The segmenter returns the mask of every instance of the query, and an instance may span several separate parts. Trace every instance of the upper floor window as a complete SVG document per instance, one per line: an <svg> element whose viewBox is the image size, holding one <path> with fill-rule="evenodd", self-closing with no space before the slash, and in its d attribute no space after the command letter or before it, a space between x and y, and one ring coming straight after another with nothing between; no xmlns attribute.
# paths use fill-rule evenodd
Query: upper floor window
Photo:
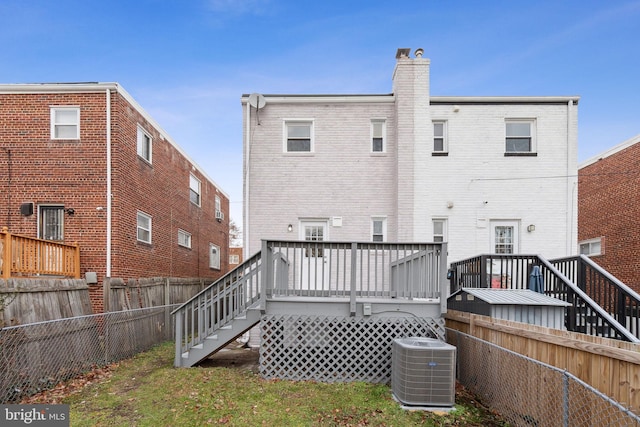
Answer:
<svg viewBox="0 0 640 427"><path fill-rule="evenodd" d="M312 137L313 131L313 122L309 121L285 121L285 152L313 152L313 141Z"/></svg>
<svg viewBox="0 0 640 427"><path fill-rule="evenodd" d="M380 120L376 119L371 121L371 130L372 146L371 151L375 153L378 152L385 152L386 150L385 138L386 128L385 120Z"/></svg>
<svg viewBox="0 0 640 427"><path fill-rule="evenodd" d="M433 153L446 153L448 150L447 132L446 121L433 121L433 130L434 134L433 147Z"/></svg>
<svg viewBox="0 0 640 427"><path fill-rule="evenodd" d="M39 206L38 237L42 239L60 241L64 240L64 206Z"/></svg>
<svg viewBox="0 0 640 427"><path fill-rule="evenodd" d="M52 107L50 112L51 116L51 139L80 139L80 111L79 107Z"/></svg>
<svg viewBox="0 0 640 427"><path fill-rule="evenodd" d="M596 238L594 239L586 240L579 243L580 253L582 255L591 256L602 255L602 243L601 238Z"/></svg>
<svg viewBox="0 0 640 427"><path fill-rule="evenodd" d="M221 200L220 196L216 195L215 198L215 210L216 212L220 212L222 210L221 207Z"/></svg>
<svg viewBox="0 0 640 427"><path fill-rule="evenodd" d="M229 264L230 264L234 265L239 264L239 255L235 254L231 254L233 255L229 255Z"/></svg>
<svg viewBox="0 0 640 427"><path fill-rule="evenodd" d="M386 218L382 217L373 217L371 222L372 236L372 242L382 242L386 241L386 235L387 229L386 222Z"/></svg>
<svg viewBox="0 0 640 427"><path fill-rule="evenodd" d="M220 247L211 243L210 244L210 246L209 267L213 269L220 269Z"/></svg>
<svg viewBox="0 0 640 427"><path fill-rule="evenodd" d="M520 119L516 120L506 120L506 144L505 149L506 153L535 153L535 121L528 119L527 120Z"/></svg>
<svg viewBox="0 0 640 427"><path fill-rule="evenodd" d="M201 206L201 182L194 175L190 174L190 179L189 183L190 191L190 201L197 206Z"/></svg>
<svg viewBox="0 0 640 427"><path fill-rule="evenodd" d="M191 234L183 230L179 229L178 232L178 243L179 245L187 248L191 248Z"/></svg>
<svg viewBox="0 0 640 427"><path fill-rule="evenodd" d="M152 217L142 212L138 211L137 216L137 240L146 243L151 243L151 229Z"/></svg>
<svg viewBox="0 0 640 427"><path fill-rule="evenodd" d="M447 219L433 219L432 223L433 227L433 242L447 242Z"/></svg>
<svg viewBox="0 0 640 427"><path fill-rule="evenodd" d="M137 131L137 154L142 158L151 164L152 158L152 138L142 127L138 126Z"/></svg>

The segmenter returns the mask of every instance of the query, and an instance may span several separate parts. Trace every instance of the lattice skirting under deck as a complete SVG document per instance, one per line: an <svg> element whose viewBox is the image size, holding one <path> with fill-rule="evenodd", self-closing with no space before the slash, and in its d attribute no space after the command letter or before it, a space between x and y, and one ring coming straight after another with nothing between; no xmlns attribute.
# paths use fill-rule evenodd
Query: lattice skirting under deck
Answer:
<svg viewBox="0 0 640 427"><path fill-rule="evenodd" d="M283 315L264 315L260 322L261 345L260 350L260 372L263 377L269 379L310 380L325 382L341 382L362 381L374 383L389 383L391 376L391 355L392 343L395 338L420 337L444 338L444 319L409 317L362 318L350 317Z"/></svg>

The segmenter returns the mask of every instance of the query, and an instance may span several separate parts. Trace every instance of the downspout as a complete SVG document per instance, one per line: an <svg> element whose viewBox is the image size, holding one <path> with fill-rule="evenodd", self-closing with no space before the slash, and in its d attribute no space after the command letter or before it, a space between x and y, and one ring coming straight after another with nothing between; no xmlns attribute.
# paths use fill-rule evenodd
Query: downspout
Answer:
<svg viewBox="0 0 640 427"><path fill-rule="evenodd" d="M111 177L112 170L111 169L112 156L111 149L111 101L110 90L109 87L106 91L106 179L107 183L106 188L106 209L107 213L106 234L106 264L105 269L107 278L111 278L111 270L112 222Z"/></svg>
<svg viewBox="0 0 640 427"><path fill-rule="evenodd" d="M244 182L244 216L243 239L243 259L247 259L249 251L248 249L250 240L249 237L249 177L249 168L250 164L249 160L250 150L250 105L247 100L246 107L246 123L245 136L244 175L245 173Z"/></svg>
<svg viewBox="0 0 640 427"><path fill-rule="evenodd" d="M572 182L573 173L572 164L572 156L576 155L573 150L572 139L572 134L573 100L569 100L567 104L567 186L567 196L568 201L567 212L567 223L569 232L567 237L566 246L566 255L568 256L572 255L574 245L572 242L574 238L574 222L573 220L575 203L574 200L576 182Z"/></svg>

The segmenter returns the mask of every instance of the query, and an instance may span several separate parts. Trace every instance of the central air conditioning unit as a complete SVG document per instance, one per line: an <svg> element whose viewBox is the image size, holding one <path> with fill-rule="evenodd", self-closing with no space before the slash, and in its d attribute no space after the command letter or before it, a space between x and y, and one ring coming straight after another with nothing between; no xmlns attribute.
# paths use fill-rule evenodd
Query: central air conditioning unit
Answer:
<svg viewBox="0 0 640 427"><path fill-rule="evenodd" d="M393 341L392 350L391 385L394 397L404 405L413 406L429 406L452 407L455 403L455 383L456 347L434 338L412 337L408 338L398 338Z"/></svg>

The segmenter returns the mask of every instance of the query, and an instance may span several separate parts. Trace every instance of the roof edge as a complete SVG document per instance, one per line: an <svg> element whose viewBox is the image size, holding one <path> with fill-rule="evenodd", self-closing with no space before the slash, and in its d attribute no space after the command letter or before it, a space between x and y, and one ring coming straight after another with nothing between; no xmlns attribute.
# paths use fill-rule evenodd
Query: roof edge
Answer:
<svg viewBox="0 0 640 427"><path fill-rule="evenodd" d="M578 165L578 170L588 166L606 158L611 156L616 153L622 151L627 148L639 142L640 142L640 134L635 136L624 141L623 142L588 159Z"/></svg>

